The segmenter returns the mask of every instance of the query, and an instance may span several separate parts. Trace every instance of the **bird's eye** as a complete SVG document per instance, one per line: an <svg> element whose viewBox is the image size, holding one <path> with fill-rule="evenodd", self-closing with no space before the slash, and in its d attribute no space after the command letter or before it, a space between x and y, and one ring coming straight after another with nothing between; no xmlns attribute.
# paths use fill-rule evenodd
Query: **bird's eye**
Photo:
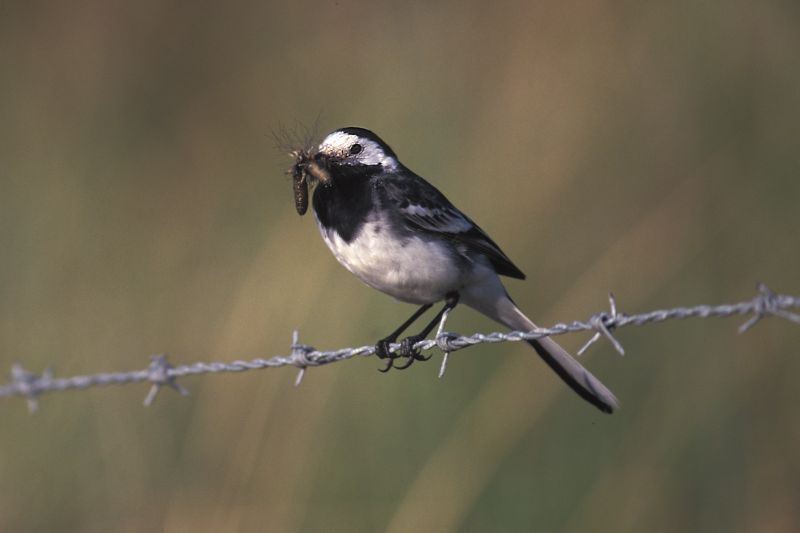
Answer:
<svg viewBox="0 0 800 533"><path fill-rule="evenodd" d="M361 145L356 143L351 146L349 150L350 155L354 155L359 153L363 150Z"/></svg>

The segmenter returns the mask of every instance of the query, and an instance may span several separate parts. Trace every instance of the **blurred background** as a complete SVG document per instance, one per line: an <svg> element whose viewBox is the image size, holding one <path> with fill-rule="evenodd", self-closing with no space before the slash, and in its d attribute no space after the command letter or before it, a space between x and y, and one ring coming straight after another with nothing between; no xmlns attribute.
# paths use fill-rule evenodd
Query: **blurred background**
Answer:
<svg viewBox="0 0 800 533"><path fill-rule="evenodd" d="M0 370L19 362L37 372L49 367L59 376L146 367L152 353L168 352L174 364L286 354L296 327L302 342L324 349L372 344L414 311L362 285L334 261L319 237L312 216L297 217L285 171L291 160L274 147L273 130L318 124L320 135L349 124L370 128L383 137L409 167L431 180L490 233L529 278L507 284L520 306L542 325L585 318L607 307L606 294L613 290L624 312L750 299L759 280L784 293L800 294L800 184L800 8L791 0L664 3L567 1L531 3L251 2L185 4L147 0L138 2L2 2L0 18ZM743 336L735 333L743 318L672 322L619 332L627 357L600 341L583 360L622 400L619 413L606 417L575 396L522 344L484 345L454 354L444 380L437 379L439 357L405 371L379 375L380 361L362 358L311 370L297 389L294 369L188 378L189 399L165 390L151 408L142 408L146 384L44 396L38 414L29 417L23 399L0 401L0 531L209 531L471 531L799 531L800 522L799 328L779 319L765 321ZM464 333L496 331L497 326L468 309L459 309L447 329ZM575 351L589 336L574 334L559 341Z"/></svg>

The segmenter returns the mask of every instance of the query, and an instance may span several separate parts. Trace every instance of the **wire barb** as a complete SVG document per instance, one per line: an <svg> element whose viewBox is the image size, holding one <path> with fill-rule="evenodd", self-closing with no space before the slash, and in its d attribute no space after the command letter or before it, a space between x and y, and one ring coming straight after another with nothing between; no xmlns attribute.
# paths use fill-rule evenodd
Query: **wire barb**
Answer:
<svg viewBox="0 0 800 533"><path fill-rule="evenodd" d="M610 313L602 312L594 315L590 318L589 322L595 330L594 335L590 338L582 348L578 350L577 355L580 356L603 335L605 336L620 355L625 355L624 349L620 342L610 333L617 327L617 323L624 316L617 313L616 301L613 293L609 292L609 297Z"/></svg>
<svg viewBox="0 0 800 533"><path fill-rule="evenodd" d="M300 385L305 375L306 371L309 366L317 366L321 364L309 358L309 354L315 352L315 350L312 346L300 344L299 341L299 330L294 330L292 335L291 354L292 364L299 368L294 384L295 388Z"/></svg>
<svg viewBox="0 0 800 533"><path fill-rule="evenodd" d="M237 372L292 366L300 370L294 384L301 383L307 368L339 362L358 356L369 357L375 354L374 345L339 349L331 351L319 351L310 346L299 343L299 334L295 331L293 335L290 355L228 362L201 362L173 367L163 355L153 356L150 365L144 369L122 372L99 373L55 379L49 369L38 375L17 364L12 367L10 383L0 385L0 397L23 397L27 399L29 412L35 412L38 407L37 399L41 394L71 390L82 390L93 387L143 382L152 383L144 404L151 405L162 386L168 385L184 396L190 393L175 380L180 377L203 374ZM451 353L478 344L522 341L579 332L594 332L593 336L578 353L582 353L602 336L606 337L618 352L624 353L622 346L611 333L625 326L639 326L675 319L726 317L737 315L752 315L739 329L743 333L765 317L776 316L800 325L800 315L789 309L800 309L800 297L776 294L763 284L759 284L757 297L735 304L703 305L656 310L633 315L618 312L614 295L609 295L610 311L595 314L586 322L559 323L549 328L539 328L526 332L521 331L481 333L465 336L444 331L447 313L443 315L435 338L422 340L414 344L414 349L421 351L439 349L444 355L438 376L443 376ZM390 351L399 350L399 344L392 344Z"/></svg>
<svg viewBox="0 0 800 533"><path fill-rule="evenodd" d="M37 396L40 391L40 387L46 387L48 383L52 380L52 372L50 368L45 369L41 376L37 375L32 372L25 370L19 363L12 365L11 372L11 376L12 382L17 389L18 395L25 396L27 401L28 411L32 414L38 411L39 406Z"/></svg>
<svg viewBox="0 0 800 533"><path fill-rule="evenodd" d="M176 381L176 376L171 374L172 366L167 360L166 354L160 354L151 356L151 363L148 368L148 372L147 379L152 385L143 403L146 406L150 406L154 402L159 391L165 385L171 387L183 396L189 396L190 392Z"/></svg>
<svg viewBox="0 0 800 533"><path fill-rule="evenodd" d="M752 301L753 306L752 317L739 327L738 332L741 334L747 331L757 324L762 319L769 316L777 316L798 324L800 324L800 315L791 312L786 309L786 299L791 297L782 296L775 294L764 282L757 285L758 294Z"/></svg>
<svg viewBox="0 0 800 533"><path fill-rule="evenodd" d="M443 312L435 337L437 347L443 352L443 357L438 376L439 379L443 378L446 371L450 354L450 350L448 345L449 339L455 335L453 335L444 331L445 326L450 312L453 308L446 308Z"/></svg>

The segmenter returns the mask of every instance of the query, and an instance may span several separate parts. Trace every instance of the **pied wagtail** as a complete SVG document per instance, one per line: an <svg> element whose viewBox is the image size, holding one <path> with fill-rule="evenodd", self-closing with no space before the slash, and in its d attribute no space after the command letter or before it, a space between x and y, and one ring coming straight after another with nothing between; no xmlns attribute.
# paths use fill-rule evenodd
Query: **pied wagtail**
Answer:
<svg viewBox="0 0 800 533"><path fill-rule="evenodd" d="M389 359L386 368L406 368L416 360L425 359L411 347L430 333L445 312L461 302L513 330L529 331L537 327L516 306L501 283L500 274L523 280L525 276L482 229L458 209L436 188L404 166L390 147L371 131L349 126L330 133L313 153L295 151L295 195L298 212L305 213L307 182L316 183L311 205L322 237L339 262L366 284L399 300L421 306L408 321L376 345L377 356ZM549 337L527 341L549 366L580 396L604 412L611 413L619 405L613 393ZM389 354L388 345L435 303L444 300L445 306L420 334L404 339L399 353ZM408 363L401 367L394 366L396 357L408 357Z"/></svg>

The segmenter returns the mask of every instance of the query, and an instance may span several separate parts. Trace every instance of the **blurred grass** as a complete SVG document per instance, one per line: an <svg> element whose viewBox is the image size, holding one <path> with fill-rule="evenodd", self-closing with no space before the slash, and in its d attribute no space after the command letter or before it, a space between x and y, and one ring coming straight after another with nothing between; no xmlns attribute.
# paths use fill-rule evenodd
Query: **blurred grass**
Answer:
<svg viewBox="0 0 800 533"><path fill-rule="evenodd" d="M270 132L280 124L311 123L320 112L323 132L348 124L372 128L393 145L408 166L432 180L491 234L530 278L507 284L514 297L540 324L585 317L603 307L606 291L613 290L625 311L749 298L757 279L797 294L800 87L800 12L791 1L662 4L573 2L531 4L302 2L183 5L158 2L0 3L0 369L19 361L32 370L52 366L58 375L142 367L150 353L169 352L174 362L285 354L294 327L304 341L322 349L365 344L385 334L412 310L360 285L327 253L310 218L297 218L283 171L289 160L273 148ZM620 360L607 345L593 348L589 365L618 394L624 409L602 418L572 395L521 346L483 346L456 355L443 382L432 364L381 377L373 360L357 360L312 370L297 390L289 370L187 380L189 400L165 393L153 408L141 409L144 386L46 396L36 417L26 415L23 402L4 401L0 445L0 531L454 531L795 531L800 529L800 433L795 326L768 320L744 336L735 336L735 320L661 324L620 334L629 355ZM496 326L463 309L448 324L456 332L491 331ZM564 339L573 350L585 339Z"/></svg>

